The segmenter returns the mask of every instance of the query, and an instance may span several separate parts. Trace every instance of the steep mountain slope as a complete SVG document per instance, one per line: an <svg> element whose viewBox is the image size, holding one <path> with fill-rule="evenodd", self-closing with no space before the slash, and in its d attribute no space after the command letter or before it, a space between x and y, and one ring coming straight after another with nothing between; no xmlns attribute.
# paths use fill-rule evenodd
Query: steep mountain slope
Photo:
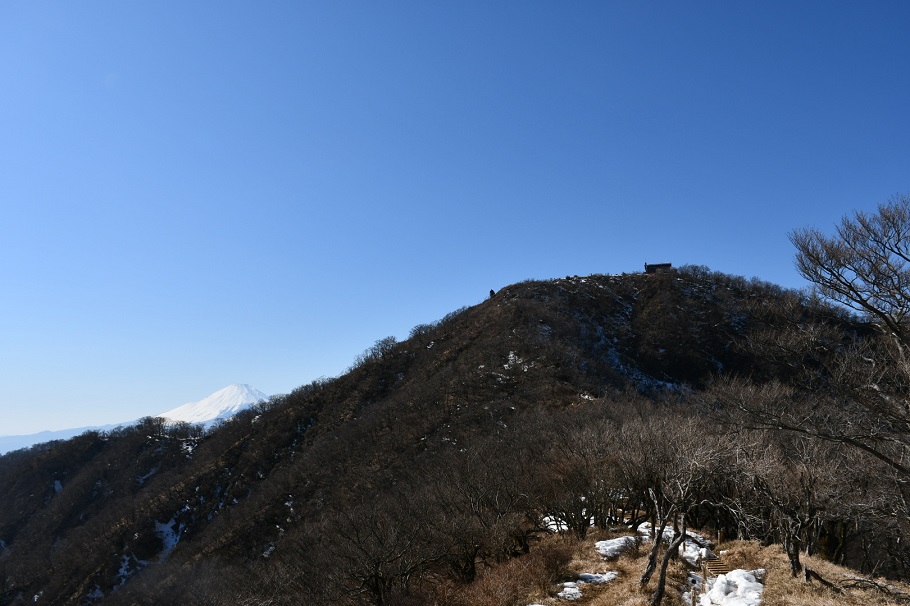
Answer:
<svg viewBox="0 0 910 606"><path fill-rule="evenodd" d="M786 378L787 367L741 346L754 332L805 315L827 316L844 323L832 310L806 308L800 297L775 287L693 269L681 273L572 278L512 285L480 304L454 312L434 324L415 327L408 341L380 340L341 378L319 381L237 415L205 433L200 427L170 426L159 418L147 418L135 426L107 433L90 432L69 441L0 456L0 603L112 604L213 603L241 592L273 592L274 603L294 603L304 593L310 603L387 603L417 578L474 579L476 562L529 550L540 510L557 502L540 487L560 475L540 454L567 427L594 416L642 415L642 397L684 399L719 373ZM389 553L409 554L388 561Z"/></svg>

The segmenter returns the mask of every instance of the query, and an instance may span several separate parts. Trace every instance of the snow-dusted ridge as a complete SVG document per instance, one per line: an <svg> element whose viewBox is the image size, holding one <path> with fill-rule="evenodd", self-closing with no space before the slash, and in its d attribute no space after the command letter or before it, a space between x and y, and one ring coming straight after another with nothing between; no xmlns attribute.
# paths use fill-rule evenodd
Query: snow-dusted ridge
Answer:
<svg viewBox="0 0 910 606"><path fill-rule="evenodd" d="M245 384L232 384L198 401L190 402L168 411L155 415L174 421L181 421L194 424L202 424L209 425L221 419L229 418L244 409L257 403L267 401L268 396L252 386Z"/></svg>

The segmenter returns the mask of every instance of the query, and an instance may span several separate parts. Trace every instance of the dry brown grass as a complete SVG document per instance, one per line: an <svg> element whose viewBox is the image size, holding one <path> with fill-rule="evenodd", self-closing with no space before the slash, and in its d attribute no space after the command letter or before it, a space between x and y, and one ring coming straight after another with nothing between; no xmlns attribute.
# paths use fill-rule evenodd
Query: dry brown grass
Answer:
<svg viewBox="0 0 910 606"><path fill-rule="evenodd" d="M457 596L445 602L454 606L524 606L535 601L540 601L555 593L559 581L568 580L571 576L569 566L574 554L579 551L578 541L569 536L554 535L546 537L527 554L482 571L474 582L460 589Z"/></svg>
<svg viewBox="0 0 910 606"><path fill-rule="evenodd" d="M649 600L656 587L657 572L649 584L642 588L639 584L639 579L646 566L649 548L648 544L641 545L638 549L630 551L616 559L605 560L595 549L595 542L616 537L629 533L612 533L600 531L592 534L585 540L577 542L574 556L568 566L569 575L564 581L575 580L580 573L602 573L613 571L618 572L618 577L613 581L603 585L589 584L582 585L582 598L571 604L589 606L647 606ZM667 588L663 604L667 606L675 606L682 603L679 597L679 590L685 583L687 571L683 563L673 561L668 569ZM558 584L548 597L539 597L524 604L537 603L547 606L564 606L568 603L555 597L555 591L559 589Z"/></svg>
<svg viewBox="0 0 910 606"><path fill-rule="evenodd" d="M454 597L435 602L449 606L525 606L536 603L546 606L564 606L571 603L581 606L646 606L655 589L657 572L646 587L640 587L638 581L647 563L648 543L613 560L606 560L593 548L597 541L618 536L612 533L598 532L581 541L565 536L547 536L527 555L484 570L475 582L457 589ZM778 546L763 547L758 542L742 541L728 541L717 548L725 552L724 559L731 567L751 570L762 568L766 570L762 606L884 606L895 602L876 589L846 588L839 594L817 582L807 583L802 576L794 578L790 575L786 553ZM574 602L567 602L555 597L563 582L576 580L580 573L603 573L616 570L619 574L616 580L603 585L587 584L581 586L582 598ZM682 561L672 561L668 570L664 606L685 606L681 596L690 568ZM803 556L803 562L829 582L837 584L857 575L854 571L817 558ZM893 587L910 594L910 586L892 582Z"/></svg>
<svg viewBox="0 0 910 606"><path fill-rule="evenodd" d="M802 575L796 579L790 574L787 556L783 549L777 545L762 547L758 542L732 541L719 546L720 550L727 550L723 558L734 567L747 569L764 568L767 572L764 583L765 587L762 598L762 606L873 606L894 604L894 600L875 589L845 588L839 593L825 587L817 581L808 584ZM849 578L861 576L853 570L836 565L820 558L802 555L802 562L829 582L838 585ZM910 586L899 583L889 583L901 591L910 592Z"/></svg>

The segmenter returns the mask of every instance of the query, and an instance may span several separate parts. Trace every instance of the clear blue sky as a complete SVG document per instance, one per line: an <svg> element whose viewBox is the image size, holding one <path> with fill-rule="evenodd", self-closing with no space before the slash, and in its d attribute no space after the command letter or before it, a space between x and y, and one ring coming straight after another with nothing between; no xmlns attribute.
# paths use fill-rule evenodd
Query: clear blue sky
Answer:
<svg viewBox="0 0 910 606"><path fill-rule="evenodd" d="M487 2L118 2L3 2L0 10L0 435L130 420L200 398L232 382L249 383L268 393L286 392L319 376L338 376L363 349L384 336L406 337L411 327L483 300L490 289L531 278L638 271L645 261L702 264L713 269L798 287L787 231L807 224L827 229L852 209L870 209L910 186L910 2Z"/></svg>

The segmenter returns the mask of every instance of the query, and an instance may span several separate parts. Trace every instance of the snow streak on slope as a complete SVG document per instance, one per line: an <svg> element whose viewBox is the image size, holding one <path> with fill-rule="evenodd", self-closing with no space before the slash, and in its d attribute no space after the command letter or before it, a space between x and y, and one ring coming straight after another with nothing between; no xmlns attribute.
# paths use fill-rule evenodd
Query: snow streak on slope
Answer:
<svg viewBox="0 0 910 606"><path fill-rule="evenodd" d="M210 424L220 419L229 418L241 410L259 402L267 401L269 396L247 384L234 384L218 391L198 401L188 403L157 415L175 421L182 421L195 424L199 423Z"/></svg>

